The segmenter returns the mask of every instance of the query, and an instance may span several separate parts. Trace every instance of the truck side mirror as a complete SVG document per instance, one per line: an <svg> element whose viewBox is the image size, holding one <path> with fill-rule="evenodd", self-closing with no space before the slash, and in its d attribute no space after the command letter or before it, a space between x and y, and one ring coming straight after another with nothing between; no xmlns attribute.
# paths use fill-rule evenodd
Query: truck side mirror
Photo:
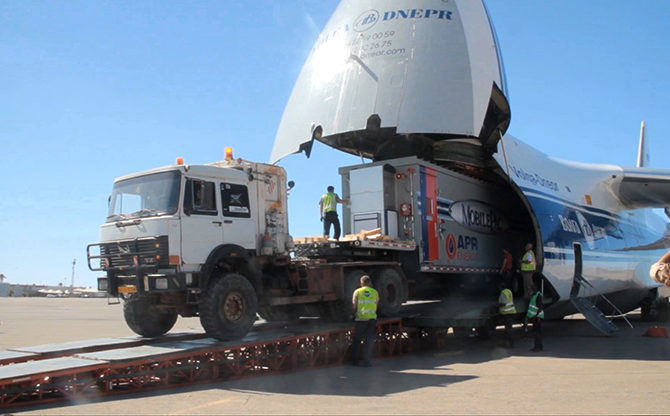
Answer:
<svg viewBox="0 0 670 416"><path fill-rule="evenodd" d="M295 182L291 180L292 181L288 181L287 186L288 186L288 190L292 189L295 185Z"/></svg>

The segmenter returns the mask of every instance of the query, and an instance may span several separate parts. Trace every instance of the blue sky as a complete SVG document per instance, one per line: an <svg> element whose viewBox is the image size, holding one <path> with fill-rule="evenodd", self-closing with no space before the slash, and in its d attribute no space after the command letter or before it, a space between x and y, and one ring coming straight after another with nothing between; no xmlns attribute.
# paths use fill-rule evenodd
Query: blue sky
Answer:
<svg viewBox="0 0 670 416"><path fill-rule="evenodd" d="M0 1L0 139L3 170L0 183L0 271L11 283L70 284L72 260L76 258L75 285L94 286L96 274L85 267L85 245L98 241L98 228L106 214L106 202L115 176L173 163L178 155L191 164L221 160L224 146L234 146L236 156L267 162L282 112L301 67L319 33L338 3L333 0L177 1L11 1ZM670 93L670 2L662 0L629 1L615 0L564 1L488 0L487 5L498 36L506 70L512 114L509 132L548 154L569 160L630 166L635 164L640 121L647 121L653 167L669 168ZM290 197L290 231L295 237L321 233L317 201L328 183L340 187L337 166L360 163L359 159L317 144L310 159L295 154L280 163L297 184Z"/></svg>

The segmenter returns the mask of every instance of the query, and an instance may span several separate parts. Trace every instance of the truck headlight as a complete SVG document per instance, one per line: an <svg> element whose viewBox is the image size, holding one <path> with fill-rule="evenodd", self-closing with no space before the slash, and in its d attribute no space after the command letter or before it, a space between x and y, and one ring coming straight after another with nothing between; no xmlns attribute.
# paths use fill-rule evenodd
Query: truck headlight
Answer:
<svg viewBox="0 0 670 416"><path fill-rule="evenodd" d="M107 291L108 287L107 277L102 277L97 279L98 283L98 290L101 291Z"/></svg>

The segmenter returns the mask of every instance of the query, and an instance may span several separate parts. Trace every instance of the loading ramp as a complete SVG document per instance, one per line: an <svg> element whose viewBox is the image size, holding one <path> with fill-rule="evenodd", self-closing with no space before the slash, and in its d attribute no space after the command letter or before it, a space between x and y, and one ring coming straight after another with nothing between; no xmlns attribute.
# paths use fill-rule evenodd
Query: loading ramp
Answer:
<svg viewBox="0 0 670 416"><path fill-rule="evenodd" d="M201 334L177 334L152 340L140 339L95 340L79 342L76 349L72 343L28 348L34 351L4 351L4 365L0 365L0 409L86 399L157 390L257 376L285 373L298 370L346 364L353 335L353 323L325 323L318 320L302 320L288 327L275 324L258 324L244 339L233 342L221 342ZM375 358L393 357L443 345L446 331L435 331L404 327L400 318L378 320L374 353ZM14 362L10 355L16 355Z"/></svg>

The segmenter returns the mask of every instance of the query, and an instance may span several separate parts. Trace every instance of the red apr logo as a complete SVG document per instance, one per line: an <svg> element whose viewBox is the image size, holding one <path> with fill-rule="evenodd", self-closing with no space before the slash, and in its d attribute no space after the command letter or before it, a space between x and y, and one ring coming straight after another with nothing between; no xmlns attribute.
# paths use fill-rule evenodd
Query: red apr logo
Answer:
<svg viewBox="0 0 670 416"><path fill-rule="evenodd" d="M272 194L275 188L275 182L273 180L269 180L267 188L267 192L270 194Z"/></svg>

